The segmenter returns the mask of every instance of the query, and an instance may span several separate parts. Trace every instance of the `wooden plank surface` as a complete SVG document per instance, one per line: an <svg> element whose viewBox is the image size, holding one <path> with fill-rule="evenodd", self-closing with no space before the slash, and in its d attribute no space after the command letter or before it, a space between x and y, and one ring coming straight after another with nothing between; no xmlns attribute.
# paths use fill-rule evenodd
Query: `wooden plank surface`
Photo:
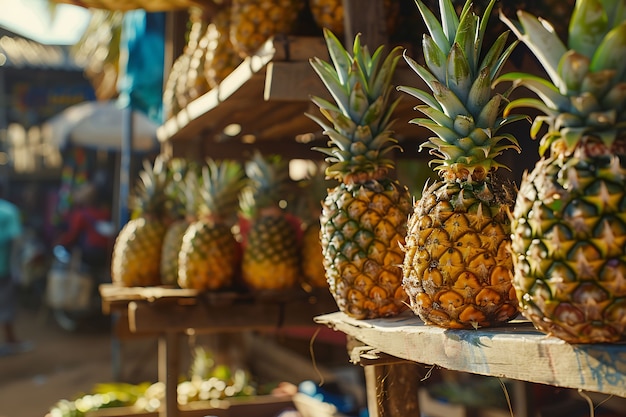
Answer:
<svg viewBox="0 0 626 417"><path fill-rule="evenodd" d="M527 321L513 322L501 327L472 330L450 330L424 324L421 320L410 312L391 319L355 320L339 312L315 317L316 322L345 333L376 349L393 356L419 363L438 366L451 370L520 380L557 386L611 394L626 398L626 344L599 345L573 345L539 332Z"/></svg>
<svg viewBox="0 0 626 417"><path fill-rule="evenodd" d="M222 158L246 145L261 147L267 144L269 149L282 149L282 144L289 146L292 154L304 158L322 159L323 155L310 151L311 144L298 140L304 134L318 139L322 138L321 128L304 113L318 114L318 110L310 101L311 94L329 98L329 93L309 63L310 57L317 56L328 61L328 55L323 37L287 37L267 41L255 56L249 57L232 72L220 85L194 100L158 128L157 135L160 141L174 147L174 153L180 154L179 148L187 149L195 139L202 142L201 151L214 157ZM405 93L393 93L402 100L395 113L398 122L394 126L395 137L401 141L423 136L429 132L407 122L418 115L412 108L418 103ZM402 59L397 67L395 85L408 84L414 86L426 86ZM231 137L224 134L224 127L234 123L241 127L241 132Z"/></svg>
<svg viewBox="0 0 626 417"><path fill-rule="evenodd" d="M198 294L198 291L189 289L181 289L170 287L161 286L149 287L126 287L114 284L100 284L99 290L102 301L102 309L105 314L109 314L115 310L125 313L129 302L140 300L154 302L174 302L179 303L184 299L188 302L194 302Z"/></svg>
<svg viewBox="0 0 626 417"><path fill-rule="evenodd" d="M173 296L164 303L164 298L152 299L141 298L129 289L128 293L132 295L125 301L130 332L140 333L184 332L190 329L208 333L212 332L239 331L249 329L262 329L273 330L288 326L315 326L314 317L321 314L336 311L337 307L330 295L323 291L307 293L301 289L283 291L250 293L197 293L192 297L185 296L178 298Z"/></svg>

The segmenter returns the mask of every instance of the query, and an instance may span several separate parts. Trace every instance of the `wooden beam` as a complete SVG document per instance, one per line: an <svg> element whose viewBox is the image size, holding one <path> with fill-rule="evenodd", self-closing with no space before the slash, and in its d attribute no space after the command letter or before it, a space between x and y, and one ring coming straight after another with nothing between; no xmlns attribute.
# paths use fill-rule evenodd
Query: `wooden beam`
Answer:
<svg viewBox="0 0 626 417"><path fill-rule="evenodd" d="M534 329L528 321L516 321L497 328L483 328L476 330L452 330L424 324L414 313L409 312L393 318L368 320L355 320L342 313L333 313L315 318L316 322L323 324L357 338L363 343L393 356L422 364L439 366L446 369L483 375L503 377L536 383L606 393L626 398L626 347L621 344L600 344L576 345L567 343L555 337L548 336Z"/></svg>
<svg viewBox="0 0 626 417"><path fill-rule="evenodd" d="M314 71L309 62L299 61L301 62L273 62L268 65L266 73L266 81L264 95L265 100L300 101L309 101L311 96L330 97L329 93L318 76Z"/></svg>
<svg viewBox="0 0 626 417"><path fill-rule="evenodd" d="M344 9L345 45L351 50L355 36L359 33L361 34L361 43L368 46L371 53L380 46L387 44L388 40L386 25L385 13L383 5L383 0L343 0Z"/></svg>
<svg viewBox="0 0 626 417"><path fill-rule="evenodd" d="M368 403L368 409L371 417L420 416L420 411L418 395L419 389L419 373L416 372L418 365L413 363L395 363L397 364L377 365L367 365L364 370L365 374Z"/></svg>

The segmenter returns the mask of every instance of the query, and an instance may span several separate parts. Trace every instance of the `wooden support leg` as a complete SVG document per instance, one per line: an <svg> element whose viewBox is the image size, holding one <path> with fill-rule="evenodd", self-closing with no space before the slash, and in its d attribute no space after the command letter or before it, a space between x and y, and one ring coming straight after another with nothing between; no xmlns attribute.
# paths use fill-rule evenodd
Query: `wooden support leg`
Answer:
<svg viewBox="0 0 626 417"><path fill-rule="evenodd" d="M364 367L369 417L395 417L420 416L419 397L419 389L421 377L423 370L423 365L411 362L382 353L364 344L357 339L350 336L347 339L347 349L352 363L359 364Z"/></svg>
<svg viewBox="0 0 626 417"><path fill-rule="evenodd" d="M169 331L164 333L159 336L158 347L158 355L159 359L158 366L158 375L159 379L165 386L165 394L164 403L160 413L160 417L178 417L179 413L177 398L177 392L179 369L179 333Z"/></svg>
<svg viewBox="0 0 626 417"><path fill-rule="evenodd" d="M395 417L420 416L418 394L420 369L417 364L404 362L379 365L364 365L368 402L369 417Z"/></svg>
<svg viewBox="0 0 626 417"><path fill-rule="evenodd" d="M532 410L534 410L534 400L532 392L532 387L526 382L517 380L513 380L512 383L513 387L512 400L513 411L515 416L524 417L531 417L533 414Z"/></svg>

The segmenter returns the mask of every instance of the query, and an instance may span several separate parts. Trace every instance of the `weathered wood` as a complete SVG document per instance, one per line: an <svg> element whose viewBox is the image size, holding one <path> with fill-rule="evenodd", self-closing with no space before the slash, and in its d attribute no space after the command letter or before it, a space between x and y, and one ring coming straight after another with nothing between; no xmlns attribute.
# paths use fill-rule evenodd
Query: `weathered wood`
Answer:
<svg viewBox="0 0 626 417"><path fill-rule="evenodd" d="M316 56L328 61L328 55L323 37L288 37L268 41L257 55L248 58L215 88L194 100L159 127L157 135L169 154L180 156L196 155L200 157L207 155L217 158L237 157L241 159L240 150L250 147L267 148L269 153L285 147L289 150L288 158L323 159L323 154L311 151L312 144L299 139L304 136L322 140L321 128L304 113L320 113L310 100L312 95L330 98L329 93L308 62L311 57ZM396 138L401 141L430 134L423 129L407 122L418 115L413 109L417 101L404 93L397 92L393 95L403 98L394 115L399 120L393 127ZM422 82L403 60L399 60L394 85L423 86ZM238 134L229 137L223 131L230 124L237 124L241 128Z"/></svg>
<svg viewBox="0 0 626 417"><path fill-rule="evenodd" d="M312 57L318 57L325 60L329 57L324 38L319 36L314 37L302 36L282 36L274 38L273 43L275 50L272 60L275 62L282 61L302 61L307 62Z"/></svg>
<svg viewBox="0 0 626 417"><path fill-rule="evenodd" d="M177 389L180 364L179 345L179 333L167 331L162 333L158 340L158 354L159 358L158 367L158 373L159 381L164 382L165 386L165 393L162 407L159 412L160 417L173 417L178 416L179 412L178 408Z"/></svg>
<svg viewBox="0 0 626 417"><path fill-rule="evenodd" d="M261 292L249 294L229 293L198 293L193 297L183 296L179 298L172 296L164 303L165 297L147 299L137 296L143 291L129 292L131 298L127 300L127 314L130 332L139 333L157 333L167 331L184 333L189 329L194 329L200 332L219 332L240 331L248 329L261 329L274 330L278 328L289 326L315 325L312 317L337 310L332 296L322 291L307 293L302 290L293 290Z"/></svg>
<svg viewBox="0 0 626 417"><path fill-rule="evenodd" d="M184 289L180 289L166 286L150 287L126 287L114 284L100 284L99 291L102 301L102 306L104 314L109 314L112 310L125 311L129 302L138 300L154 302L174 302L179 303L183 299L189 299L185 302L194 301L198 294L198 290Z"/></svg>
<svg viewBox="0 0 626 417"><path fill-rule="evenodd" d="M238 304L234 306L224 306L212 309L202 305L176 305L165 308L157 308L149 303L143 302L132 302L128 305L130 329L135 332L146 332L171 331L184 332L188 329L197 329L201 331L223 332L228 331L239 331L245 329L273 329L278 325L281 318L281 309L279 305L273 304Z"/></svg>
<svg viewBox="0 0 626 417"><path fill-rule="evenodd" d="M368 409L370 412L370 416L385 417L406 416L419 416L420 414L418 395L419 385L419 372L418 365L414 363L394 363L396 364L376 365L368 365L365 367L368 398Z"/></svg>
<svg viewBox="0 0 626 417"><path fill-rule="evenodd" d="M382 365L366 365L364 368L369 417L420 416L420 412L418 392L419 392L419 380L418 375L415 371L417 364L411 363L397 363Z"/></svg>
<svg viewBox="0 0 626 417"><path fill-rule="evenodd" d="M351 48L355 35L361 33L361 43L367 46L373 52L378 46L386 44L388 40L386 24L386 19L382 18L385 14L383 4L383 0L343 0L344 11L345 43Z"/></svg>
<svg viewBox="0 0 626 417"><path fill-rule="evenodd" d="M266 42L256 55L245 59L231 74L222 81L218 87L211 90L192 102L183 110L160 126L156 133L160 141L174 140L182 136L186 137L193 136L203 128L204 123L208 120L202 116L224 104L227 100L235 98L239 95L245 95L252 91L261 91L256 97L262 97L264 86L264 75L260 73L273 57L275 50L271 40ZM258 73L261 77L253 77ZM244 84L248 87L242 90Z"/></svg>
<svg viewBox="0 0 626 417"><path fill-rule="evenodd" d="M264 100L280 100L303 101L309 100L310 96L320 96L328 99L330 97L328 91L307 60L298 62L272 62L268 64L266 75L266 85L264 95Z"/></svg>
<svg viewBox="0 0 626 417"><path fill-rule="evenodd" d="M626 398L626 344L601 345L573 345L554 337L550 337L539 332L527 321L517 321L501 327L472 330L451 330L425 324L410 312L391 319L356 320L338 312L316 317L315 321L352 336L366 344L393 356L422 364L436 365L450 370L466 372L489 376L503 377L531 382L611 394Z"/></svg>

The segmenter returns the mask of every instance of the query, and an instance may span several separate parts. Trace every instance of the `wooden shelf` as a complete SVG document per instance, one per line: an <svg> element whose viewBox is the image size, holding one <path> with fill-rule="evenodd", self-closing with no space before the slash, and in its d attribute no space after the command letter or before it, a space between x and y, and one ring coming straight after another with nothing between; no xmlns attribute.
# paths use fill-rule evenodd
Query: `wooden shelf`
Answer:
<svg viewBox="0 0 626 417"><path fill-rule="evenodd" d="M99 287L104 312L117 314L128 334L132 335L158 338L158 354L159 380L165 384L165 395L164 404L158 415L162 417L173 417L191 415L179 409L177 402L177 388L179 373L179 339L182 334L191 333L235 332L249 330L266 330L273 331L290 327L315 326L313 317L336 310L336 304L327 289L320 289L307 292L299 288L281 291L265 291L250 293L241 293L233 291L215 292L200 292L193 290L164 287L125 287L113 284L104 284Z"/></svg>
<svg viewBox="0 0 626 417"><path fill-rule="evenodd" d="M539 332L527 321L514 321L503 327L472 330L450 330L425 324L410 311L391 319L355 320L340 312L315 317L315 321L351 336L377 351L416 363L439 366L446 369L489 376L503 377L536 383L615 395L626 398L626 344L603 344L573 345L555 337L551 337Z"/></svg>
<svg viewBox="0 0 626 417"><path fill-rule="evenodd" d="M279 152L287 158L323 159L325 155L310 148L325 145L327 141L319 126L304 113L319 115L319 111L310 99L312 95L330 99L329 93L309 63L309 58L318 57L325 60L329 59L324 39L320 37L288 37L268 40L254 56L247 58L218 86L196 99L158 128L157 135L160 142L170 144L178 156L199 155L210 155L214 158L240 158L255 149L269 153ZM402 100L395 113L397 122L393 129L399 142L421 135L422 129L407 122L417 116L413 106L417 103L403 93ZM396 72L396 85L405 84L415 85L419 80L402 59ZM237 124L241 131L232 135L226 135L225 128ZM416 158L416 152L408 152L406 156Z"/></svg>

